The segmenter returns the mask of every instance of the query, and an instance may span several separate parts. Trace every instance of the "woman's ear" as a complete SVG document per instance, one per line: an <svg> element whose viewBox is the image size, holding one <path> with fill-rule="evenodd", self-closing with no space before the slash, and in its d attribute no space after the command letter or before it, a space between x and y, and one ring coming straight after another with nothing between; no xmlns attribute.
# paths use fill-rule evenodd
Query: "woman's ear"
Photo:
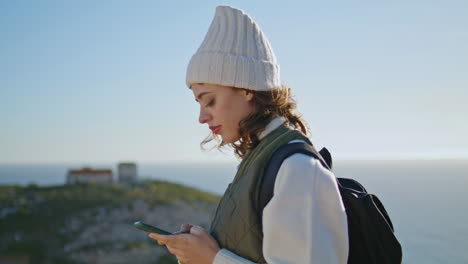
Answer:
<svg viewBox="0 0 468 264"><path fill-rule="evenodd" d="M253 92L248 90L244 90L245 94L245 97L247 101L251 101L253 99L254 95L254 94Z"/></svg>

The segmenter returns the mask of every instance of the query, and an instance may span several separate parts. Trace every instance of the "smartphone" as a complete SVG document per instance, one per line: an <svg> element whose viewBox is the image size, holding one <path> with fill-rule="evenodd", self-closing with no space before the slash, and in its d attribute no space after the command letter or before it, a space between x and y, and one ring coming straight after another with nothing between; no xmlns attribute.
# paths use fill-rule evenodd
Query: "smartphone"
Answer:
<svg viewBox="0 0 468 264"><path fill-rule="evenodd" d="M152 233L156 233L164 235L171 235L173 234L169 232L161 229L144 223L140 221L138 221L133 224L134 226L135 227L141 230Z"/></svg>

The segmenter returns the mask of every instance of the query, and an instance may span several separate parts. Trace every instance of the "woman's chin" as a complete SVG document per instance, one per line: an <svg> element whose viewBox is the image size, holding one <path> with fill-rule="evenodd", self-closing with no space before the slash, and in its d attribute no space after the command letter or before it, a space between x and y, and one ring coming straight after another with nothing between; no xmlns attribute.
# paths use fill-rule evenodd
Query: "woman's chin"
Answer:
<svg viewBox="0 0 468 264"><path fill-rule="evenodd" d="M232 144L238 141L240 139L238 138L233 138L225 137L221 136L222 139L224 143L228 144Z"/></svg>

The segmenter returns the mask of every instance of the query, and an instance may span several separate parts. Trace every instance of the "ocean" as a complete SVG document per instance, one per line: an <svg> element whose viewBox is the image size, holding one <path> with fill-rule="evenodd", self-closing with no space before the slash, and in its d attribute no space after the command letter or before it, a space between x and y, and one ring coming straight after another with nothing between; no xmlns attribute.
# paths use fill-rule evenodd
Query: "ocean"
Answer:
<svg viewBox="0 0 468 264"><path fill-rule="evenodd" d="M468 193L466 189L468 185L468 160L425 160L417 161L413 160L391 161L338 161L335 164L334 172L337 177L344 177L356 179L362 183L370 193L377 194L383 203L391 218L395 228L395 232L403 247L403 263L417 263L434 264L438 263L455 264L468 263ZM236 169L236 164L201 165L189 164L158 165L153 164L138 164L139 177L167 180L180 183L218 194L222 194L234 176ZM64 184L67 171L71 168L81 168L81 165L70 164L46 165L0 165L0 184L14 184L25 185L33 183L40 185L53 185ZM111 168L116 175L116 164L91 164L91 168Z"/></svg>

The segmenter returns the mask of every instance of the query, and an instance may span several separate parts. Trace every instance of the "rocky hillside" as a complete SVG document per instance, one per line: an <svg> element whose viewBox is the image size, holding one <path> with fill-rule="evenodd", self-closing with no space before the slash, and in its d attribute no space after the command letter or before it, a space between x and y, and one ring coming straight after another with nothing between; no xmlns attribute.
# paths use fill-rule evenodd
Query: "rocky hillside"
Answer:
<svg viewBox="0 0 468 264"><path fill-rule="evenodd" d="M81 185L71 185L47 187L29 186L25 187L15 186L0 186L0 259L21 259L23 263L150 263L177 263L174 257L169 254L166 249L147 237L146 233L131 226L136 221L143 221L170 231L177 231L181 223L191 223L207 228L219 200L218 196L176 184L158 181L148 181L131 186Z"/></svg>

